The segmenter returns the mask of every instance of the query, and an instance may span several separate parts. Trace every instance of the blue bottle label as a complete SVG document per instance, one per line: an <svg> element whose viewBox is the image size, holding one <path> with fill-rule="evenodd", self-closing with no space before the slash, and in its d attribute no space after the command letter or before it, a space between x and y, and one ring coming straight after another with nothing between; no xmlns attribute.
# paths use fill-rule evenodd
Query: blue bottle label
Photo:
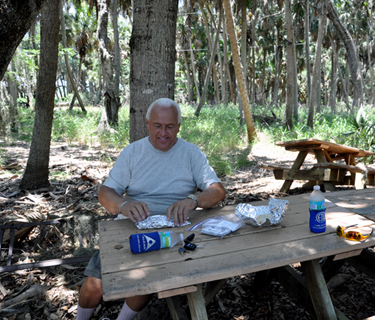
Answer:
<svg viewBox="0 0 375 320"><path fill-rule="evenodd" d="M132 253L139 253L146 252L154 250L158 250L161 249L161 242L159 234L159 232L152 232L150 233L149 233L132 234L129 238L130 249Z"/></svg>
<svg viewBox="0 0 375 320"><path fill-rule="evenodd" d="M310 230L313 232L318 233L325 232L326 228L326 221L325 214L326 210L324 209L320 210L310 210L310 218L309 222Z"/></svg>
<svg viewBox="0 0 375 320"><path fill-rule="evenodd" d="M160 232L161 242L161 248L166 248L171 247L171 236L169 231L165 231L167 232Z"/></svg>
<svg viewBox="0 0 375 320"><path fill-rule="evenodd" d="M310 210L321 210L325 208L325 200L321 200L323 201L310 201Z"/></svg>

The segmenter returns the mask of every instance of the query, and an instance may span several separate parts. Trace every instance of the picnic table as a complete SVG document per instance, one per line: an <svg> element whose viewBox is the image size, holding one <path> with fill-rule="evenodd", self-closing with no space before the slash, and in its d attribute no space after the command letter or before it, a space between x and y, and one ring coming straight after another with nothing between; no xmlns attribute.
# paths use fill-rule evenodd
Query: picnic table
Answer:
<svg viewBox="0 0 375 320"><path fill-rule="evenodd" d="M370 188L347 193L335 192L327 194L326 202L327 210L326 214L327 224L326 233L312 233L309 229L309 216L308 209L309 193L283 198L289 200L288 208L280 224L266 227L255 227L247 225L222 239L196 232L194 243L203 247L181 256L178 250L180 246L133 255L130 251L128 237L133 233L151 232L156 230L138 230L130 220L106 221L99 222L100 248L102 271L103 300L107 301L139 295L157 293L159 298L166 298L173 319L184 319L175 303L174 295L187 294L192 319L207 319L206 306L227 278L239 275L284 267L300 262L306 276L305 290L312 310L318 319L336 319L336 313L341 313L333 307L318 259L329 256L334 256L338 259L359 255L363 249L375 245L375 233L362 242L351 241L338 237L335 232L336 227L357 224L364 234L375 227L375 222L371 219L375 214L375 194ZM185 236L191 235L190 227L209 217L234 214L236 206L228 206L221 208L191 211L189 215L190 226L176 228L172 230ZM251 202L252 205L268 205L267 201ZM205 293L202 289L201 283L207 283ZM338 195L345 194L344 198Z"/></svg>
<svg viewBox="0 0 375 320"><path fill-rule="evenodd" d="M326 190L331 191L335 190L335 185L355 185L357 189L362 189L367 185L374 185L375 169L356 164L356 159L368 156L375 155L374 152L362 150L356 148L316 139L303 139L305 140L282 141L276 142L275 145L286 148L284 150L299 152L291 168L284 167L277 165L260 165L259 167L271 170L274 172L275 179L285 180L279 192L285 193L289 190L294 180L307 180L312 181L318 184L324 184ZM308 154L314 154L317 163L308 169L301 169Z"/></svg>

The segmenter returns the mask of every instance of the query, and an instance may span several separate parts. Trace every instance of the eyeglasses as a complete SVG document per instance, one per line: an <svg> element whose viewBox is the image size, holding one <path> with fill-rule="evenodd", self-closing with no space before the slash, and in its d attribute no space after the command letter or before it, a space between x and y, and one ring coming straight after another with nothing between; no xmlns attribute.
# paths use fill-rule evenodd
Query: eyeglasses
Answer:
<svg viewBox="0 0 375 320"><path fill-rule="evenodd" d="M363 235L358 231L348 231L346 232L343 230L357 225L356 223L355 225L351 225L346 227L337 226L336 230L336 234L340 237L343 237L349 240L354 241L362 241L366 239L373 233L373 229L371 229L371 233L367 235Z"/></svg>

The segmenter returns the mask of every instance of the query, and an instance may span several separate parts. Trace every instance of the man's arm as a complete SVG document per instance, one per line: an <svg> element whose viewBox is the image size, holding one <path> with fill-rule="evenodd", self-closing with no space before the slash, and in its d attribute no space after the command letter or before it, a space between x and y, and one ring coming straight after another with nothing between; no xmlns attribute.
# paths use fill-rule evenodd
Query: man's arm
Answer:
<svg viewBox="0 0 375 320"><path fill-rule="evenodd" d="M125 216L129 217L133 222L141 221L148 217L150 214L148 207L145 203L137 201L130 201L123 205L120 213L120 207L126 200L121 196L113 189L106 186L102 186L99 191L98 198L99 201L103 206L106 210L113 214L121 213Z"/></svg>
<svg viewBox="0 0 375 320"><path fill-rule="evenodd" d="M217 204L220 201L224 199L226 195L226 191L221 183L213 183L205 190L195 195L197 196L198 202L198 206L204 208L210 208ZM169 221L173 216L175 226L180 225L186 222L188 213L189 211L195 209L196 205L197 206L195 201L189 198L184 199L173 203L167 210L167 216Z"/></svg>

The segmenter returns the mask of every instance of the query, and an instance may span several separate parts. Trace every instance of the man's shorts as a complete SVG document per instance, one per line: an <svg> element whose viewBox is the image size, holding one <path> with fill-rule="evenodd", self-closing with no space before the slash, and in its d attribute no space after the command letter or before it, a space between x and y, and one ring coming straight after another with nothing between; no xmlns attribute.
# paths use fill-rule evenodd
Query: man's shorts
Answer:
<svg viewBox="0 0 375 320"><path fill-rule="evenodd" d="M99 256L100 251L98 251L94 253L94 254L91 258L84 272L85 277L86 276L90 276L99 279L101 279L101 271L100 254Z"/></svg>

